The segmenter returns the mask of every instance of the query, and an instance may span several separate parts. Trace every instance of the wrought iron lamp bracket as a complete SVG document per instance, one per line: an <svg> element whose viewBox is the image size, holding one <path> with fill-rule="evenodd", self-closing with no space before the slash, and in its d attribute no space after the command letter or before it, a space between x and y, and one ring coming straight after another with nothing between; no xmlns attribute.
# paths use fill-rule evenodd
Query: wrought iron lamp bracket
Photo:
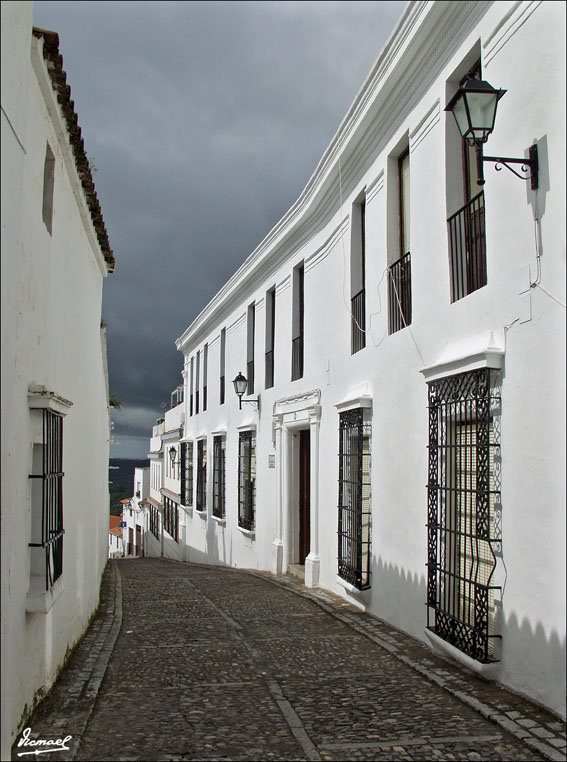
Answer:
<svg viewBox="0 0 567 762"><path fill-rule="evenodd" d="M240 398L240 410L242 402L255 406L259 411L260 405L260 398L258 397L259 398L248 399L244 399Z"/></svg>
<svg viewBox="0 0 567 762"><path fill-rule="evenodd" d="M531 186L532 190L536 190L539 186L538 170L539 170L537 145L535 144L529 148L529 158L519 159L505 157L483 156L483 161L495 163L495 171L501 171L503 165L515 175L522 180L531 180ZM521 171L526 173L530 170L530 175L522 175L510 166L510 164L517 164L521 165Z"/></svg>

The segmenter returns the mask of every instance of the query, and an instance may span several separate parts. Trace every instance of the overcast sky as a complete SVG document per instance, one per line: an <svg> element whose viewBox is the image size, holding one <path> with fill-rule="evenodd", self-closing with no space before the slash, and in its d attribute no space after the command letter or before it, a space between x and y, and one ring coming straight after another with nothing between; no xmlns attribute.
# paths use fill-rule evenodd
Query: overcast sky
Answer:
<svg viewBox="0 0 567 762"><path fill-rule="evenodd" d="M107 328L110 389L122 401L122 409L113 413L115 428L111 457L146 457L151 429L181 378L184 357L175 349L175 341L299 196L405 7L406 2L311 2L215 2L35 1L34 25L59 32L60 50L87 151L97 170L93 175L116 264L115 272L104 280L103 314Z"/></svg>

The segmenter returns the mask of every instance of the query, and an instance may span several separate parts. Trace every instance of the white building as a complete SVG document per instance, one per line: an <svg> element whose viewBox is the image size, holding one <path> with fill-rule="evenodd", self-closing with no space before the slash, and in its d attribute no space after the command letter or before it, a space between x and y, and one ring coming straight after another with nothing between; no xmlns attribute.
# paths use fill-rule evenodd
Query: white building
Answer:
<svg viewBox="0 0 567 762"><path fill-rule="evenodd" d="M184 357L185 395L178 522L185 530L164 552L188 560L285 572L293 565L304 565L305 585L325 587L469 667L565 716L565 240L565 131L564 4L552 2L410 2L299 199L176 342ZM538 188L493 161L484 161L485 185L477 184L475 153L462 138L447 105L471 74L505 89L484 155L528 159L531 145L538 146ZM163 432L153 431L156 482L150 497L160 501ZM242 370L249 387L240 407L231 382ZM507 165L523 176L520 164Z"/></svg>
<svg viewBox="0 0 567 762"><path fill-rule="evenodd" d="M109 426L105 332L100 320L103 280L115 266L65 76L56 33L32 29L32 2L2 2L2 243L1 270L2 348L1 391L2 423L2 531L1 548L2 642L1 757L9 760L11 743L37 700L50 687L70 650L83 634L98 603L100 582L108 554L108 452Z"/></svg>
<svg viewBox="0 0 567 762"><path fill-rule="evenodd" d="M109 532L108 555L109 558L122 558L124 555L124 550L123 537L121 523L121 517L119 516L109 515Z"/></svg>
<svg viewBox="0 0 567 762"><path fill-rule="evenodd" d="M149 491L150 467L144 467L134 469L134 493L132 497L121 501L123 505L122 518L122 525L124 548L124 555L141 556L147 555L146 550L148 526L148 514L146 507Z"/></svg>

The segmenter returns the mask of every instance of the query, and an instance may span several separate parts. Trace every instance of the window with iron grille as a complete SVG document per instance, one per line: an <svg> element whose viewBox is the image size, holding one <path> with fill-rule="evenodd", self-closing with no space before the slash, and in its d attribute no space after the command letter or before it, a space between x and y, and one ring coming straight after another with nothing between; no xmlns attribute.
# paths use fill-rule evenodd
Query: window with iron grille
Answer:
<svg viewBox="0 0 567 762"><path fill-rule="evenodd" d="M188 507L193 507L193 442L181 442L181 503Z"/></svg>
<svg viewBox="0 0 567 762"><path fill-rule="evenodd" d="M163 498L164 514L164 528L176 542L179 542L179 523L178 508L176 503L170 499L164 496Z"/></svg>
<svg viewBox="0 0 567 762"><path fill-rule="evenodd" d="M366 589L370 587L371 530L370 477L370 424L365 422L363 409L358 408L339 413L339 483L338 506L338 573L340 577L358 589Z"/></svg>
<svg viewBox="0 0 567 762"><path fill-rule="evenodd" d="M399 221L399 243L398 258L389 265L388 272L389 333L392 334L411 324L412 318L411 271L410 238L410 166L408 149L398 158L398 181L397 185L398 195Z"/></svg>
<svg viewBox="0 0 567 762"><path fill-rule="evenodd" d="M154 536L158 539L160 538L159 525L159 513L158 509L154 506L150 504L150 514L149 518L150 530Z"/></svg>
<svg viewBox="0 0 567 762"><path fill-rule="evenodd" d="M274 359L275 337L275 286L266 292L266 320L265 343L265 388L268 389L274 387Z"/></svg>
<svg viewBox="0 0 567 762"><path fill-rule="evenodd" d="M354 354L364 348L366 344L365 303L365 223L366 201L364 196L360 202L354 204L352 212L351 261L351 353Z"/></svg>
<svg viewBox="0 0 567 762"><path fill-rule="evenodd" d="M203 411L207 411L207 391L208 369L208 344L205 344L203 351L203 394L202 407Z"/></svg>
<svg viewBox="0 0 567 762"><path fill-rule="evenodd" d="M29 545L32 549L43 549L44 557L45 589L49 590L62 574L63 558L63 474L62 465L63 443L63 416L49 409L42 409L42 443L34 446L33 474L29 477L37 482L32 491L32 539ZM41 566L34 562L32 556L32 567L37 568Z"/></svg>
<svg viewBox="0 0 567 762"><path fill-rule="evenodd" d="M498 480L500 457L500 447L496 434L499 418L500 396L493 388L490 368L483 368L429 383L428 559L428 628L471 657L481 662L495 661L494 604L496 553L501 548L500 525L500 493Z"/></svg>
<svg viewBox="0 0 567 762"><path fill-rule="evenodd" d="M240 432L239 439L239 447L238 494L239 520L239 526L252 532L255 528L255 488L256 466L255 443L255 434L250 430L245 432Z"/></svg>
<svg viewBox="0 0 567 762"><path fill-rule="evenodd" d="M224 436L218 435L213 438L213 505L212 512L214 516L220 519L224 519L225 515L225 445L226 441Z"/></svg>
<svg viewBox="0 0 567 762"><path fill-rule="evenodd" d="M247 395L250 395L254 393L254 385L255 381L254 374L255 366L254 362L255 358L255 305L254 303L248 306L247 315L247 377L248 381L247 388Z"/></svg>
<svg viewBox="0 0 567 762"><path fill-rule="evenodd" d="M206 511L206 491L207 455L206 440L202 439L197 441L197 468L196 511Z"/></svg>

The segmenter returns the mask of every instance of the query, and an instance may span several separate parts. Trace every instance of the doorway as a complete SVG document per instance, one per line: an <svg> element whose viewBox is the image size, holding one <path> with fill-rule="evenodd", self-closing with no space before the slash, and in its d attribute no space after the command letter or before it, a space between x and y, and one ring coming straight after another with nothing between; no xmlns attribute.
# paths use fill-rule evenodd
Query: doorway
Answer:
<svg viewBox="0 0 567 762"><path fill-rule="evenodd" d="M298 561L300 565L305 565L305 560L310 551L310 429L299 431L300 436L299 451L299 557Z"/></svg>

